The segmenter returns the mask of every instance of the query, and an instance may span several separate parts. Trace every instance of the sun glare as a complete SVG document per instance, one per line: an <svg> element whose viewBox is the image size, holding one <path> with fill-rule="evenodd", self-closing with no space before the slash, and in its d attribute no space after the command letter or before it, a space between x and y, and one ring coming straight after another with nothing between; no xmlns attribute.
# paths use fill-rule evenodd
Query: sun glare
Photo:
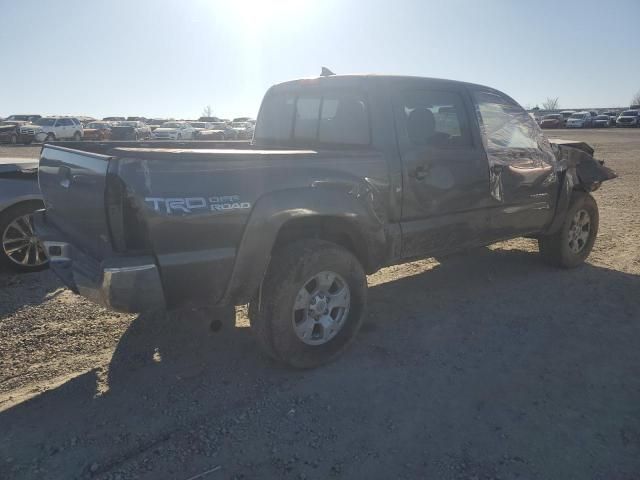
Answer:
<svg viewBox="0 0 640 480"><path fill-rule="evenodd" d="M242 4L242 8L237 10L236 20L239 25L246 30L246 33L251 36L257 35L266 30L276 27L282 27L293 22L306 19L311 12L311 8L315 2L314 0L245 0ZM238 7L235 3L233 7Z"/></svg>

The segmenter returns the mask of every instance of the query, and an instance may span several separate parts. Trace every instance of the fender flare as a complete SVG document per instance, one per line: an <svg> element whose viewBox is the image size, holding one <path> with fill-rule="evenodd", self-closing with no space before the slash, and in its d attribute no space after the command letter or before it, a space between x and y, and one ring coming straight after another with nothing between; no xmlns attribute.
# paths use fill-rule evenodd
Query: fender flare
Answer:
<svg viewBox="0 0 640 480"><path fill-rule="evenodd" d="M349 192L332 189L310 187L273 192L262 197L256 202L246 225L237 251L233 269L226 291L222 299L221 304L240 304L248 302L258 289L264 277L271 259L271 252L281 229L289 220L316 217L332 217L349 222L361 235L364 244L357 247L366 250L367 264L364 269L375 269L385 261L387 243L384 224L374 211L370 203Z"/></svg>

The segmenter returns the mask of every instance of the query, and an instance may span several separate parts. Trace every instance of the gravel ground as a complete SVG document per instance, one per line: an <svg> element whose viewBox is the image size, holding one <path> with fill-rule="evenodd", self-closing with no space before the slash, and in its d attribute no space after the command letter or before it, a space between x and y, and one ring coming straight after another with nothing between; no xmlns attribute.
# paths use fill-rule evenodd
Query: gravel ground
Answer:
<svg viewBox="0 0 640 480"><path fill-rule="evenodd" d="M572 271L559 271L541 264L534 241L518 239L441 261L425 260L386 269L370 277L370 309L362 332L350 350L335 363L313 371L292 371L274 365L257 352L243 309L227 310L136 316L112 314L70 293L48 272L20 276L0 274L0 478L187 479L206 471L205 479L289 478L294 479L361 478L631 480L640 476L640 130L598 131L556 131L550 135L585 140L621 175L595 194L601 211L600 234L588 263ZM0 156L37 155L39 147L0 147ZM222 329L211 329L212 318L222 321Z"/></svg>

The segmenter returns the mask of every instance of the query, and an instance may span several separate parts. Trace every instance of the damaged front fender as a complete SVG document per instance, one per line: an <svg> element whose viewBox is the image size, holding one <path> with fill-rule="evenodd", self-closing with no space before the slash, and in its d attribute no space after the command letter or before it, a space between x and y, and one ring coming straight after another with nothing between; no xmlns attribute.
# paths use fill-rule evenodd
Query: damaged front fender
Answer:
<svg viewBox="0 0 640 480"><path fill-rule="evenodd" d="M604 181L615 179L618 175L611 169L604 166L604 161L594 159L594 148L583 142L553 139L551 143L558 162L558 171L562 176L563 180L560 184L560 189L554 217L546 232L552 233L558 230L564 222L565 216L571 202L573 190L592 192L598 189Z"/></svg>
<svg viewBox="0 0 640 480"><path fill-rule="evenodd" d="M604 161L594 159L594 149L587 144L583 142L560 140L553 140L552 143L561 170L566 170L567 175L571 177L574 189L590 192L597 190L604 181L617 178L617 174L609 168L604 166Z"/></svg>

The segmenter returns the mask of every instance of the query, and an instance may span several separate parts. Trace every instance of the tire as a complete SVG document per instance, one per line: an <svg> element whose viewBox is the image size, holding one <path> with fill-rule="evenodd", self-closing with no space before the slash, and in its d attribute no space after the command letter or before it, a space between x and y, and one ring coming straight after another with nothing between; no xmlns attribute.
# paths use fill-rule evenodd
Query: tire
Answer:
<svg viewBox="0 0 640 480"><path fill-rule="evenodd" d="M55 134L51 133L48 133L46 137L44 142L52 142L56 140Z"/></svg>
<svg viewBox="0 0 640 480"><path fill-rule="evenodd" d="M81 140L82 138L80 133L76 131L73 136L73 140L76 142L82 141Z"/></svg>
<svg viewBox="0 0 640 480"><path fill-rule="evenodd" d="M363 320L367 293L366 275L359 261L351 252L336 244L319 240L305 240L288 245L274 254L262 284L260 298L251 302L249 312L252 330L261 349L272 358L296 368L313 368L331 361L347 348L360 328Z"/></svg>
<svg viewBox="0 0 640 480"><path fill-rule="evenodd" d="M38 243L34 243L25 247L28 251L23 250L11 253L10 249L20 246L19 240L21 236L19 231L12 226L18 220L18 227L24 231L30 239L33 236L29 230L32 229L31 225L25 225L22 219L30 217L35 210L42 208L42 203L35 201L30 201L15 205L7 209L0 213L0 267L8 268L20 272L32 272L41 270L47 267L48 261L44 252L44 248ZM21 263L23 253L26 253L27 261L26 265ZM39 261L36 261L36 250L38 257Z"/></svg>
<svg viewBox="0 0 640 480"><path fill-rule="evenodd" d="M177 141L181 141L182 139L182 138L181 134L178 134L176 138Z"/></svg>
<svg viewBox="0 0 640 480"><path fill-rule="evenodd" d="M560 229L552 235L542 236L538 239L539 250L544 260L551 265L563 268L573 268L582 264L590 254L596 239L599 223L599 214L597 205L595 200L590 194L582 192L575 192L570 206L566 214L565 219ZM586 219L589 223L582 226L578 225ZM582 216L585 211L588 217ZM588 224L588 232L584 231Z"/></svg>
<svg viewBox="0 0 640 480"><path fill-rule="evenodd" d="M13 145L16 145L17 143L17 135L13 134L14 135L11 135L9 143Z"/></svg>

